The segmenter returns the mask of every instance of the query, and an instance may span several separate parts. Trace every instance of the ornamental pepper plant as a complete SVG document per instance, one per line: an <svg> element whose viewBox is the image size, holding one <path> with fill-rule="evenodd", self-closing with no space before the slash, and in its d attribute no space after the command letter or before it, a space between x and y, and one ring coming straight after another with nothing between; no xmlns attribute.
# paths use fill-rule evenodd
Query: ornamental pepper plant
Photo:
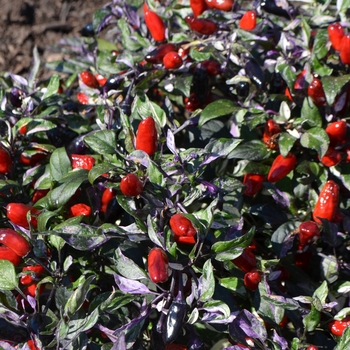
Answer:
<svg viewBox="0 0 350 350"><path fill-rule="evenodd" d="M349 320L350 230L350 137L348 123L350 118L349 23L348 0L303 2L266 0L254 2L222 1L197 1L113 0L96 12L81 31L81 37L64 38L54 47L64 52L64 61L42 62L36 49L33 53L33 65L27 77L5 72L0 73L0 299L0 347L6 349L150 349L154 350L173 349L346 349L350 340ZM53 71L49 81L40 81L38 73L44 67Z"/></svg>

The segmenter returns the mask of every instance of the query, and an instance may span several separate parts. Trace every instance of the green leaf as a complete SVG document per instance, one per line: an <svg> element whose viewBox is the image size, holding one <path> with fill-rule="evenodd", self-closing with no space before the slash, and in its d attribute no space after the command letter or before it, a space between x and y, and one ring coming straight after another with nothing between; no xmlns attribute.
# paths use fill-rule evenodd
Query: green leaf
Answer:
<svg viewBox="0 0 350 350"><path fill-rule="evenodd" d="M27 81L28 79L28 86L31 88L33 88L35 80L37 79L37 75L41 64L40 59L39 53L37 47L38 46L34 46L33 51L33 60L32 67L28 75Z"/></svg>
<svg viewBox="0 0 350 350"><path fill-rule="evenodd" d="M304 128L307 127L321 127L322 125L322 118L319 111L318 107L314 104L310 98L304 98L302 107L301 112L301 118L296 120L296 122L301 122Z"/></svg>
<svg viewBox="0 0 350 350"><path fill-rule="evenodd" d="M278 141L280 152L284 158L285 158L292 148L294 144L297 139L295 136L293 136L287 132L282 132L279 136Z"/></svg>
<svg viewBox="0 0 350 350"><path fill-rule="evenodd" d="M101 130L94 133L85 137L84 138L84 142L92 149L97 153L100 154L114 154L116 151L116 132L113 130Z"/></svg>
<svg viewBox="0 0 350 350"><path fill-rule="evenodd" d="M88 175L88 179L91 184L93 184L96 179L103 174L107 173L115 168L111 163L107 162L103 162L95 165L93 167L89 172Z"/></svg>
<svg viewBox="0 0 350 350"><path fill-rule="evenodd" d="M335 256L326 256L322 259L321 270L322 274L328 283L333 283L337 280L339 276L338 265L337 260Z"/></svg>
<svg viewBox="0 0 350 350"><path fill-rule="evenodd" d="M65 174L72 170L71 163L65 148L63 147L55 150L52 154L50 158L50 172L51 176L55 181L59 181Z"/></svg>
<svg viewBox="0 0 350 350"><path fill-rule="evenodd" d="M0 260L0 290L13 290L18 288L18 280L15 269L14 265L9 261L7 260Z"/></svg>
<svg viewBox="0 0 350 350"><path fill-rule="evenodd" d="M245 159L255 161L262 160L267 158L270 156L271 152L262 141L258 140L253 140L245 143L242 143L235 148L228 156L228 159Z"/></svg>
<svg viewBox="0 0 350 350"><path fill-rule="evenodd" d="M213 271L213 267L209 258L205 263L204 263L202 276L200 277L200 281L202 288L202 293L199 299L203 302L207 301L212 298L213 295L215 290L215 280Z"/></svg>
<svg viewBox="0 0 350 350"><path fill-rule="evenodd" d="M316 150L320 157L321 158L324 156L328 149L329 142L329 138L327 134L323 128L319 127L315 127L306 131L301 137L300 142L303 147Z"/></svg>
<svg viewBox="0 0 350 350"><path fill-rule="evenodd" d="M328 285L326 281L323 281L321 285L317 288L313 295L313 298L318 298L321 302L323 305L326 301L326 299L328 295Z"/></svg>
<svg viewBox="0 0 350 350"><path fill-rule="evenodd" d="M347 84L350 80L350 75L348 74L349 75L337 76L339 77L330 76L326 76L322 77L322 83L328 104L331 106L333 105L336 97L339 93L345 84Z"/></svg>
<svg viewBox="0 0 350 350"><path fill-rule="evenodd" d="M54 74L51 78L50 80L46 91L42 98L42 100L44 100L52 96L57 94L60 84L60 77L58 74Z"/></svg>
<svg viewBox="0 0 350 350"><path fill-rule="evenodd" d="M225 277L227 278L222 278L219 280L219 284L228 289L235 294L244 295L246 295L246 289L244 286L242 279L237 277Z"/></svg>
<svg viewBox="0 0 350 350"><path fill-rule="evenodd" d="M64 308L64 315L68 317L70 317L80 309L84 302L88 293L91 288L91 284L95 278L95 276L90 276L84 280L84 282L79 285L77 289L76 288L67 301L67 302Z"/></svg>
<svg viewBox="0 0 350 350"><path fill-rule="evenodd" d="M318 59L320 60L325 57L328 53L328 49L326 44L328 43L329 39L328 33L327 29L321 29L319 30L318 30L316 35L314 41L312 52L312 58L314 55Z"/></svg>
<svg viewBox="0 0 350 350"><path fill-rule="evenodd" d="M277 256L280 256L283 246L284 243L288 237L290 237L291 233L297 229L299 227L300 223L299 221L289 221L287 222L282 224L272 235L271 240L272 246Z"/></svg>
<svg viewBox="0 0 350 350"><path fill-rule="evenodd" d="M45 207L48 209L52 209L59 208L66 204L69 200L75 193L82 183L87 180L88 171L84 169L75 169L63 176L59 182L58 186L49 192L46 197L39 200L36 204L39 208L40 206Z"/></svg>
<svg viewBox="0 0 350 350"><path fill-rule="evenodd" d="M340 339L339 343L337 345L334 349L335 350L348 350L350 347L350 327L347 327L344 331L341 338ZM350 4L348 5L349 7L350 5Z"/></svg>
<svg viewBox="0 0 350 350"><path fill-rule="evenodd" d="M320 321L320 313L311 303L311 309L309 313L304 317L303 321L306 331L311 332L315 330Z"/></svg>
<svg viewBox="0 0 350 350"><path fill-rule="evenodd" d="M222 138L218 139L214 139L209 142L205 147L204 150L214 156L220 157L224 157L228 156L230 159L230 153L240 144L242 140L235 139L231 139Z"/></svg>
<svg viewBox="0 0 350 350"><path fill-rule="evenodd" d="M158 168L158 167L155 162L151 161L150 161L148 165L147 172L149 181L160 186L165 187L166 184L165 179L162 173Z"/></svg>
<svg viewBox="0 0 350 350"><path fill-rule="evenodd" d="M101 23L104 19L104 18L110 14L110 10L105 8L101 8L94 12L93 17L92 23L93 29L95 33L97 32Z"/></svg>
<svg viewBox="0 0 350 350"><path fill-rule="evenodd" d="M164 245L164 240L163 236L159 235L157 235L157 225L155 221L151 219L153 218L151 216L150 214L147 218L148 235L151 241L157 245L158 246L163 247Z"/></svg>
<svg viewBox="0 0 350 350"><path fill-rule="evenodd" d="M104 51L105 50L110 52L111 51L116 50L119 48L115 44L102 38L96 38L97 44L98 44L98 48L100 51Z"/></svg>
<svg viewBox="0 0 350 350"><path fill-rule="evenodd" d="M144 278L148 279L148 277L142 269L131 259L130 259L124 255L123 254L120 249L116 249L116 261L115 263L117 271L123 276L130 279L137 280L144 279Z"/></svg>
<svg viewBox="0 0 350 350"><path fill-rule="evenodd" d="M234 106L233 102L230 100L222 99L211 103L203 109L199 119L198 126L201 128L204 124L210 120L223 116L231 114L236 110L238 110L238 108Z"/></svg>

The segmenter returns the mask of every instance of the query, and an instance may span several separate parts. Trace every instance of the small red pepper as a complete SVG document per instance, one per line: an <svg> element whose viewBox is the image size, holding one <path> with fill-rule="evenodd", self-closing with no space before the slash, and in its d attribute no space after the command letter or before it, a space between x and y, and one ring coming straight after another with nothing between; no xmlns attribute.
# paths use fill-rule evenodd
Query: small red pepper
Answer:
<svg viewBox="0 0 350 350"><path fill-rule="evenodd" d="M166 54L173 51L176 51L177 47L175 44L170 43L166 43L159 46L155 49L146 55L145 60L150 63L155 64L159 64L163 62L163 59Z"/></svg>
<svg viewBox="0 0 350 350"><path fill-rule="evenodd" d="M319 227L317 223L313 221L307 221L300 224L299 227L298 235L299 239L299 243L302 247L303 246L310 244L316 239L320 237L320 231Z"/></svg>
<svg viewBox="0 0 350 350"><path fill-rule="evenodd" d="M320 78L314 77L308 87L308 95L317 106L322 106L326 105L326 98L321 80L319 79Z"/></svg>
<svg viewBox="0 0 350 350"><path fill-rule="evenodd" d="M258 286L261 281L261 272L260 272L256 269L254 269L249 272L247 272L244 276L244 284L246 288L252 291L255 291L258 287Z"/></svg>
<svg viewBox="0 0 350 350"><path fill-rule="evenodd" d="M6 149L1 145L0 146L0 174L7 174L12 170L13 166L13 162L10 154L8 150Z"/></svg>
<svg viewBox="0 0 350 350"><path fill-rule="evenodd" d="M160 248L154 248L149 252L148 257L148 270L150 278L154 283L163 283L167 281L168 277L168 259L166 253Z"/></svg>
<svg viewBox="0 0 350 350"><path fill-rule="evenodd" d="M189 219L182 214L181 213L177 213L170 218L170 227L174 234L174 240L179 243L191 244L195 244L196 242L195 235L196 237L197 232L192 223Z"/></svg>
<svg viewBox="0 0 350 350"><path fill-rule="evenodd" d="M234 4L234 0L205 0L207 4L210 8L228 12L231 11Z"/></svg>
<svg viewBox="0 0 350 350"><path fill-rule="evenodd" d="M34 208L30 205L22 203L9 203L6 207L7 214L7 218L12 222L17 225L21 226L27 229L30 227L27 218L27 213L29 212L33 215L38 215L41 211L35 208ZM31 216L31 221L30 219L31 224L35 227L37 226L37 220L34 216Z"/></svg>
<svg viewBox="0 0 350 350"><path fill-rule="evenodd" d="M270 119L266 121L263 135L263 141L266 145L269 148L274 150L278 149L278 147L277 136L281 133L281 129L279 125L272 119Z"/></svg>
<svg viewBox="0 0 350 350"><path fill-rule="evenodd" d="M339 51L341 46L341 41L344 36L344 30L340 23L333 23L335 24L330 24L327 29L328 31L329 39L331 43L334 50Z"/></svg>
<svg viewBox="0 0 350 350"><path fill-rule="evenodd" d="M248 248L245 248L240 256L232 260L233 265L234 264L245 273L249 272L255 268L256 268L256 263L257 263L255 254Z"/></svg>
<svg viewBox="0 0 350 350"><path fill-rule="evenodd" d="M347 316L341 320L334 320L329 323L328 326L331 333L336 336L342 336L345 329L349 326L350 326L350 316Z"/></svg>
<svg viewBox="0 0 350 350"><path fill-rule="evenodd" d="M99 87L99 83L95 76L90 72L88 71L84 71L79 74L79 76L80 78L85 85L91 88L97 88Z"/></svg>
<svg viewBox="0 0 350 350"><path fill-rule="evenodd" d="M243 193L244 195L252 197L256 195L258 191L259 192L263 185L263 181L265 180L266 176L259 174L254 174L248 173L244 175L243 184L245 185L245 189Z"/></svg>
<svg viewBox="0 0 350 350"><path fill-rule="evenodd" d="M154 119L150 116L145 119L139 124L136 136L136 149L141 150L145 152L150 156L151 156L156 152L158 143L157 140L157 132Z"/></svg>
<svg viewBox="0 0 350 350"><path fill-rule="evenodd" d="M9 247L0 245L0 260L7 260L11 262L14 266L18 266L20 264L21 260L21 256L18 255L11 249ZM1 240L0 242L1 244Z"/></svg>
<svg viewBox="0 0 350 350"><path fill-rule="evenodd" d="M40 277L45 271L44 267L40 265L32 265L34 266L29 266L23 267L22 272L29 271L33 272L33 274L28 274L21 276L20 281L21 284L24 285L29 285L35 282L35 278Z"/></svg>
<svg viewBox="0 0 350 350"><path fill-rule="evenodd" d="M103 192L101 199L101 203L100 212L106 213L108 205L113 198L114 198L116 194L116 190L115 190L111 188L106 188Z"/></svg>
<svg viewBox="0 0 350 350"><path fill-rule="evenodd" d="M209 35L214 34L217 30L217 24L211 20L209 19L200 18L196 18L193 16L188 16L184 19L188 24L191 30L204 35Z"/></svg>
<svg viewBox="0 0 350 350"><path fill-rule="evenodd" d="M313 219L318 223L322 224L320 218L325 219L332 221L337 213L339 201L339 187L333 180L329 180L325 184L320 193L317 201L313 211Z"/></svg>
<svg viewBox="0 0 350 350"><path fill-rule="evenodd" d="M104 86L107 81L107 78L106 78L100 74L95 74L95 77L98 82L99 86L102 87Z"/></svg>
<svg viewBox="0 0 350 350"><path fill-rule="evenodd" d="M215 60L206 60L202 62L201 63L202 67L206 69L208 76L216 76L220 74L221 74L222 71L221 66L219 62Z"/></svg>
<svg viewBox="0 0 350 350"><path fill-rule="evenodd" d="M267 178L269 182L276 182L282 179L286 176L294 169L297 162L296 156L291 153L287 153L289 154L285 157L284 158L281 154L277 156L273 162L271 167Z"/></svg>
<svg viewBox="0 0 350 350"><path fill-rule="evenodd" d="M250 31L255 29L257 20L256 19L256 12L254 11L247 11L240 20L239 25L240 28L247 31Z"/></svg>
<svg viewBox="0 0 350 350"><path fill-rule="evenodd" d="M334 146L344 141L345 139L347 127L347 123L343 120L339 120L328 125L325 130L329 137L330 143L330 145Z"/></svg>
<svg viewBox="0 0 350 350"><path fill-rule="evenodd" d="M138 176L132 173L130 173L123 177L120 184L120 189L122 193L126 196L137 196L141 194L143 190L143 185L142 181L138 178Z"/></svg>
<svg viewBox="0 0 350 350"><path fill-rule="evenodd" d="M85 94L81 92L77 94L77 98L80 103L85 105L89 104L89 97Z"/></svg>
<svg viewBox="0 0 350 350"><path fill-rule="evenodd" d="M30 252L31 248L31 247L28 241L20 234L12 229L6 228L1 228L0 231L0 244L2 244L6 247L10 249L16 254L20 257L24 257L25 256Z"/></svg>
<svg viewBox="0 0 350 350"><path fill-rule="evenodd" d="M345 34L347 35L344 35L341 41L340 48L340 58L342 63L345 64L350 64L350 34Z"/></svg>
<svg viewBox="0 0 350 350"><path fill-rule="evenodd" d="M321 159L321 163L328 167L334 166L340 163L341 159L342 159L342 155L340 151L336 150L333 146L329 146L329 147L326 153Z"/></svg>
<svg viewBox="0 0 350 350"><path fill-rule="evenodd" d="M183 63L183 61L179 54L175 51L171 51L166 54L163 59L163 64L166 69L176 69L181 67Z"/></svg>
<svg viewBox="0 0 350 350"><path fill-rule="evenodd" d="M71 154L70 156L71 160L71 164L73 169L79 168L89 170L91 170L94 165L96 160L92 156L86 155L75 154Z"/></svg>
<svg viewBox="0 0 350 350"><path fill-rule="evenodd" d="M150 10L146 2L144 2L144 17L146 25L151 34L151 35L155 41L159 41L160 42L165 40L166 39L165 34L166 30L166 26L164 22L159 15L155 12Z"/></svg>
<svg viewBox="0 0 350 350"><path fill-rule="evenodd" d="M90 216L92 212L91 207L83 203L77 203L70 207L69 211L69 215L70 217L83 216Z"/></svg>
<svg viewBox="0 0 350 350"><path fill-rule="evenodd" d="M206 0L190 0L190 6L193 12L194 17L197 17L201 15L208 7L205 1Z"/></svg>
<svg viewBox="0 0 350 350"><path fill-rule="evenodd" d="M46 196L46 194L51 190L47 189L39 189L35 191L32 197L32 202L35 203L39 200Z"/></svg>

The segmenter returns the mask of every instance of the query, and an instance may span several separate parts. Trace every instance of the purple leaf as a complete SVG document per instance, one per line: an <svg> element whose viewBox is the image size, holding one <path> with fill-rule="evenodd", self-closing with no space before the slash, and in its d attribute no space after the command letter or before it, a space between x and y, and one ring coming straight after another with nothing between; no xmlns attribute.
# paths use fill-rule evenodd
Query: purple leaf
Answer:
<svg viewBox="0 0 350 350"><path fill-rule="evenodd" d="M288 343L285 338L281 337L276 331L277 330L273 329L273 335L272 339L278 344L280 345L281 349L281 350L285 350L289 349L288 344Z"/></svg>
<svg viewBox="0 0 350 350"><path fill-rule="evenodd" d="M150 291L144 284L138 281L125 278L117 274L114 274L115 281L118 287L121 291L125 293L138 294L154 294L156 293Z"/></svg>
<svg viewBox="0 0 350 350"><path fill-rule="evenodd" d="M178 156L178 154L176 148L174 135L170 129L168 129L167 134L166 142L167 146L172 153L177 156Z"/></svg>

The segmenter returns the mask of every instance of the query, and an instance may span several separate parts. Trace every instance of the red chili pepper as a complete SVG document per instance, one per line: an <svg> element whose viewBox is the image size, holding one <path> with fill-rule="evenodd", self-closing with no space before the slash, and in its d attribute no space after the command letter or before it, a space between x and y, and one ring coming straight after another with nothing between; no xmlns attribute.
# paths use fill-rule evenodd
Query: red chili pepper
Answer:
<svg viewBox="0 0 350 350"><path fill-rule="evenodd" d="M33 283L25 288L23 292L24 292L24 294L28 295L34 298L35 296L36 298L37 288L37 283ZM38 292L39 295L43 293L44 289L44 285L40 285Z"/></svg>
<svg viewBox="0 0 350 350"><path fill-rule="evenodd" d="M309 345L311 346L308 346L306 350L319 350L319 348L318 347L314 345Z"/></svg>
<svg viewBox="0 0 350 350"><path fill-rule="evenodd" d="M183 61L179 54L175 51L170 51L172 52L169 52L164 56L163 61L164 67L167 69L176 69L181 67L183 63Z"/></svg>
<svg viewBox="0 0 350 350"><path fill-rule="evenodd" d="M0 245L0 260L7 260L11 262L14 266L18 266L20 264L21 260L21 256L18 255L11 249L9 247ZM0 242L1 244L1 240Z"/></svg>
<svg viewBox="0 0 350 350"><path fill-rule="evenodd" d="M234 0L205 0L207 4L210 8L219 10L226 11L226 12L231 11L234 3Z"/></svg>
<svg viewBox="0 0 350 350"><path fill-rule="evenodd" d="M221 66L219 62L215 60L206 60L202 62L201 63L202 67L206 69L208 75L211 76L216 76L220 74L221 74L222 71Z"/></svg>
<svg viewBox="0 0 350 350"><path fill-rule="evenodd" d="M244 186L245 184L245 189L243 193L244 195L252 197L256 195L258 191L259 192L263 185L263 182L266 178L266 176L259 174L246 173L244 177L243 182Z"/></svg>
<svg viewBox="0 0 350 350"><path fill-rule="evenodd" d="M83 203L77 203L70 207L69 211L69 215L70 217L83 216L90 216L92 212L91 207Z"/></svg>
<svg viewBox="0 0 350 350"><path fill-rule="evenodd" d="M12 170L13 166L13 162L10 154L8 150L6 149L1 145L0 146L0 174L7 174Z"/></svg>
<svg viewBox="0 0 350 350"><path fill-rule="evenodd" d="M252 291L255 291L258 287L258 286L261 281L261 272L260 272L256 269L254 269L249 272L247 272L244 276L244 284L246 288Z"/></svg>
<svg viewBox="0 0 350 350"><path fill-rule="evenodd" d="M240 21L239 23L239 27L244 30L249 31L253 30L255 29L257 20L256 19L256 12L254 11L247 11L243 16Z"/></svg>
<svg viewBox="0 0 350 350"><path fill-rule="evenodd" d="M197 232L192 223L189 219L182 214L181 213L177 213L170 218L170 227L174 234L174 238L175 242L189 244L195 244L196 240L195 235L196 237Z"/></svg>
<svg viewBox="0 0 350 350"><path fill-rule="evenodd" d="M154 248L149 252L148 259L148 270L150 278L154 283L163 283L167 281L168 277L168 259L166 253L160 248Z"/></svg>
<svg viewBox="0 0 350 350"><path fill-rule="evenodd" d="M108 205L113 198L114 198L116 194L116 190L115 190L111 188L106 188L103 193L101 199L101 205L100 212L106 213Z"/></svg>
<svg viewBox="0 0 350 350"><path fill-rule="evenodd" d="M96 160L91 156L87 155L71 154L70 156L71 160L71 164L73 169L79 168L89 170L91 170L94 165Z"/></svg>
<svg viewBox="0 0 350 350"><path fill-rule="evenodd" d="M41 350L40 348L36 346L33 340L29 340L27 343L27 344L30 349L31 350Z"/></svg>
<svg viewBox="0 0 350 350"><path fill-rule="evenodd" d="M217 30L217 24L211 20L210 19L196 18L192 16L188 16L184 19L188 24L191 30L204 35L209 35L214 34Z"/></svg>
<svg viewBox="0 0 350 350"><path fill-rule="evenodd" d="M30 154L26 152L21 153L19 161L23 164L26 165L35 166L37 165L43 160L47 157L48 153L45 151L39 148L37 149L37 153L33 154L32 153Z"/></svg>
<svg viewBox="0 0 350 350"><path fill-rule="evenodd" d="M274 150L278 149L278 147L277 136L281 133L281 129L279 125L272 119L268 119L265 125L263 136L263 141L266 145L269 148Z"/></svg>
<svg viewBox="0 0 350 350"><path fill-rule="evenodd" d="M31 266L27 266L22 269L22 272L29 271L33 272L33 274L28 274L21 276L20 281L21 284L24 285L28 285L32 284L35 280L35 278L40 277L45 271L44 267L40 265L35 265Z"/></svg>
<svg viewBox="0 0 350 350"><path fill-rule="evenodd" d="M333 23L335 24L330 24L327 29L328 31L329 39L331 43L334 50L339 51L341 46L341 41L345 33L344 34L344 30L340 23Z"/></svg>
<svg viewBox="0 0 350 350"><path fill-rule="evenodd" d="M30 252L31 248L31 247L28 241L20 234L12 229L6 228L1 228L0 231L0 244L4 244L3 245L11 250L20 257L24 257L25 256Z"/></svg>
<svg viewBox="0 0 350 350"><path fill-rule="evenodd" d="M157 132L154 119L150 116L140 122L138 128L136 138L136 149L141 150L145 152L150 156L151 156L156 152L157 148Z"/></svg>
<svg viewBox="0 0 350 350"><path fill-rule="evenodd" d="M191 95L190 96L185 98L184 101L186 110L191 111L189 112L193 112L197 109L200 108L200 104L197 97L195 93L191 93Z"/></svg>
<svg viewBox="0 0 350 350"><path fill-rule="evenodd" d="M340 48L340 58L342 63L345 64L350 64L350 34L345 34L347 35L344 35L341 41Z"/></svg>
<svg viewBox="0 0 350 350"><path fill-rule="evenodd" d="M12 222L17 225L21 226L27 229L29 229L29 224L27 220L27 213L29 212L33 215L38 215L41 211L35 208L34 208L30 205L22 203L10 203L6 206L7 214L7 218ZM31 221L30 219L31 224L35 227L37 226L37 220L34 216L31 216Z"/></svg>
<svg viewBox="0 0 350 350"><path fill-rule="evenodd" d="M99 83L95 76L90 72L88 71L84 71L79 74L79 76L80 78L85 85L91 88L97 88L99 87Z"/></svg>
<svg viewBox="0 0 350 350"><path fill-rule="evenodd" d="M333 180L329 180L325 184L320 193L317 201L313 211L313 219L318 223L322 224L320 218L325 219L332 221L334 218L338 209L339 199L339 187Z"/></svg>
<svg viewBox="0 0 350 350"><path fill-rule="evenodd" d="M342 336L343 333L345 329L349 326L350 326L350 316L347 316L341 320L334 320L329 323L328 326L331 333L336 336Z"/></svg>
<svg viewBox="0 0 350 350"><path fill-rule="evenodd" d="M281 154L277 156L273 162L268 175L267 180L270 182L276 182L282 179L286 176L294 169L297 162L297 161L296 157L291 153L287 153L289 154L285 157L284 158Z"/></svg>
<svg viewBox="0 0 350 350"><path fill-rule="evenodd" d="M197 17L201 15L208 7L205 1L206 0L190 0L190 6L193 12L194 17Z"/></svg>
<svg viewBox="0 0 350 350"><path fill-rule="evenodd" d="M303 246L310 244L316 239L320 237L320 230L318 224L313 221L307 221L300 224L299 227L298 235L299 239L299 244Z"/></svg>
<svg viewBox="0 0 350 350"><path fill-rule="evenodd" d="M301 90L306 88L307 86L306 75L307 71L305 68L302 72L297 75L296 80L293 87L294 87L294 90Z"/></svg>
<svg viewBox="0 0 350 350"><path fill-rule="evenodd" d="M32 202L35 203L42 198L46 196L46 194L51 190L47 189L39 189L35 191L32 197Z"/></svg>
<svg viewBox="0 0 350 350"><path fill-rule="evenodd" d="M88 104L89 104L89 97L85 94L81 92L77 94L77 98L80 103L85 105Z"/></svg>
<svg viewBox="0 0 350 350"><path fill-rule="evenodd" d="M146 25L151 34L151 35L155 41L159 41L160 42L165 40L166 39L165 34L166 30L166 26L164 22L158 14L153 11L149 10L149 8L146 2L144 2L144 17Z"/></svg>
<svg viewBox="0 0 350 350"><path fill-rule="evenodd" d="M159 46L148 54L146 55L145 60L150 63L154 64L158 64L163 62L163 59L166 54L173 51L176 51L177 47L175 44L170 43L166 43Z"/></svg>
<svg viewBox="0 0 350 350"><path fill-rule="evenodd" d="M343 120L339 120L328 125L325 130L329 137L330 143L330 145L334 146L344 141L345 139L346 132L347 128L347 123Z"/></svg>
<svg viewBox="0 0 350 350"><path fill-rule="evenodd" d="M319 78L315 77L314 77L308 87L308 95L313 101L317 106L324 106L326 103L326 98L321 80Z"/></svg>
<svg viewBox="0 0 350 350"><path fill-rule="evenodd" d="M257 263L255 254L248 248L245 248L240 256L232 260L233 265L234 264L245 273L249 272L255 268L256 268L256 263Z"/></svg>
<svg viewBox="0 0 350 350"><path fill-rule="evenodd" d="M322 164L323 164L328 167L334 166L340 163L340 162L342 158L342 154L332 146L329 146L329 147L326 153L321 159Z"/></svg>
<svg viewBox="0 0 350 350"><path fill-rule="evenodd" d="M182 345L173 343L171 344L166 344L164 350L187 350L187 347L184 345Z"/></svg>
<svg viewBox="0 0 350 350"><path fill-rule="evenodd" d="M285 90L285 95L288 99L288 100L292 102L293 101L293 97L292 96L289 88L287 86Z"/></svg>
<svg viewBox="0 0 350 350"><path fill-rule="evenodd" d="M126 196L137 196L141 194L143 190L143 185L142 181L138 178L138 176L132 173L130 173L123 177L120 184L120 189L122 193Z"/></svg>
<svg viewBox="0 0 350 350"><path fill-rule="evenodd" d="M106 78L100 74L96 74L95 77L98 82L99 86L102 87L104 86L107 81L107 78Z"/></svg>

